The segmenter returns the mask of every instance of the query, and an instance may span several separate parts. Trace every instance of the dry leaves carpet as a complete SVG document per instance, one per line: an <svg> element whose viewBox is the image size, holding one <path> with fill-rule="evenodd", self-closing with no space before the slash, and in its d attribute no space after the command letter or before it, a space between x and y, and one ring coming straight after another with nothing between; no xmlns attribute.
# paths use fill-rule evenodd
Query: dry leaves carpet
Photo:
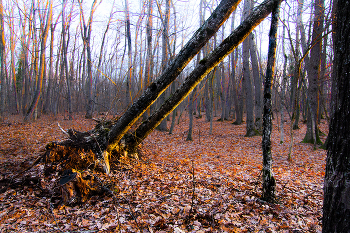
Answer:
<svg viewBox="0 0 350 233"><path fill-rule="evenodd" d="M141 147L142 161L122 161L118 169L108 176L99 175L105 185L114 192L114 195L97 196L80 205L74 206L55 205L53 199L40 188L47 181L44 176L39 184L32 185L28 184L18 188L10 188L0 194L0 232L182 232L321 232L323 185L326 151L320 149L314 150L312 145L300 143L305 135L306 128L305 124L300 124L301 129L294 131L295 143L291 162L287 160L290 136L285 135L285 142L281 145L278 127L275 119L272 137L273 170L277 181L277 204L268 204L261 200L261 183L260 172L262 168L262 160L261 137L245 138L245 124L237 126L228 121L222 122L213 121L213 132L209 136L209 125L204 118L195 119L193 141L186 141L188 121L183 117L171 136L165 132L154 131L144 142ZM55 118L51 117L44 117L34 123L22 124L20 118L12 117L0 125L0 179L16 174L27 163L31 162L42 153L47 142L63 140L64 136L57 126L57 121L65 129L72 128L83 131L93 128L94 122L77 115L71 122L60 116ZM327 124L323 121L319 127L327 134ZM288 134L289 122L286 122L284 131Z"/></svg>

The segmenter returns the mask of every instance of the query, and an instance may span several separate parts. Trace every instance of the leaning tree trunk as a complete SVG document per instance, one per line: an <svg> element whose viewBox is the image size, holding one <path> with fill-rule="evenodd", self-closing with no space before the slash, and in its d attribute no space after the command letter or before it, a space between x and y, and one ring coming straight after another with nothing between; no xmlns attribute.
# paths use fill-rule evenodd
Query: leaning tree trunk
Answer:
<svg viewBox="0 0 350 233"><path fill-rule="evenodd" d="M272 164L271 143L272 121L272 101L271 99L272 95L271 90L274 73L275 63L276 58L277 36L278 23L279 9L279 3L275 3L274 9L272 13L271 26L269 36L269 46L267 66L265 81L264 94L263 126L262 144L263 156L263 167L262 171L263 183L263 188L262 199L272 203L275 199L275 192L276 182L274 177L272 173Z"/></svg>
<svg viewBox="0 0 350 233"><path fill-rule="evenodd" d="M198 65L184 82L170 98L164 102L161 108L140 125L133 134L125 135L126 128L130 128L130 124L134 122L135 117L129 120L128 125L122 127L128 114L135 113L139 118L144 111L147 104L154 102L153 98L158 97L161 92L160 87L167 87L166 83L170 83L168 76L173 77L171 73L166 73L176 68L183 67L183 63L187 62L189 58L198 47L192 47L195 45L202 45L205 36L215 28L209 21L220 18L218 12L212 15L200 30L194 35L197 40L192 39L182 52L180 57L174 59L170 66L165 71L160 80L152 84L140 98L147 103L136 101L124 115L120 118L115 120L99 122L94 129L87 132L80 132L73 130L63 131L68 135L69 139L62 142L48 144L44 159L47 164L51 164L49 168L50 171L60 169L59 173L63 174L60 180L65 203L69 204L76 200L75 196L80 195L78 199L84 201L86 197L93 193L102 191L96 188L96 183L95 176L90 174L89 170L94 169L109 173L114 160L118 161L126 157L127 152L134 152L138 144L180 103L207 74L241 43L251 32L272 10L275 2L281 2L278 0L267 0L256 8L250 16L227 38L210 54L205 58L200 61ZM152 100L144 99L148 96ZM179 58L186 57L185 61ZM226 3L226 1L222 1L221 4ZM222 24L222 20L218 23Z"/></svg>
<svg viewBox="0 0 350 233"><path fill-rule="evenodd" d="M109 140L108 151L111 151L118 146L121 139L142 114L144 113L149 106L153 104L158 97L166 90L168 86L172 83L185 67L200 50L216 32L237 6L240 0L222 0L217 8L213 12L211 16L207 20L195 33L189 41L181 50L177 56L176 56L162 73L160 77L147 88L143 95L130 106L126 112L122 115L111 129L108 136Z"/></svg>
<svg viewBox="0 0 350 233"><path fill-rule="evenodd" d="M200 61L199 65L193 70L183 83L172 96L165 101L162 106L136 129L127 139L126 145L128 150L134 151L138 144L142 142L153 130L177 105L183 101L186 97L200 82L208 73L237 47L265 17L271 13L276 3L282 2L278 0L267 0L261 4L243 21L239 27L235 30L216 48L206 57Z"/></svg>
<svg viewBox="0 0 350 233"><path fill-rule="evenodd" d="M350 87L350 36L350 28L348 23L350 20L350 13L349 2L346 0L335 0L333 4L333 34L334 62L332 78L332 105L333 115L330 123L328 141L326 167L324 186L323 224L323 233L334 232L349 232L350 226L350 198L349 194L350 190L350 97L349 93Z"/></svg>

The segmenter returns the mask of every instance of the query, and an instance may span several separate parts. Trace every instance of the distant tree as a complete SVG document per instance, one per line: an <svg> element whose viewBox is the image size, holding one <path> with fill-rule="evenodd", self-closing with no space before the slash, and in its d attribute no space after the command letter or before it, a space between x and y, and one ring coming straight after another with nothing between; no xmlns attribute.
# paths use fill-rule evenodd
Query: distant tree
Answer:
<svg viewBox="0 0 350 233"><path fill-rule="evenodd" d="M85 16L83 11L82 0L78 0L81 20L80 23L81 36L84 44L84 47L86 50L87 57L86 58L87 69L86 90L87 97L86 112L85 117L89 119L91 119L93 114L93 110L94 106L92 88L92 64L91 43L91 34L93 18L97 5L97 0L94 0L92 4L89 17L86 23L85 18Z"/></svg>
<svg viewBox="0 0 350 233"><path fill-rule="evenodd" d="M36 70L36 84L34 96L31 104L25 116L24 121L28 121L30 116L34 113L34 119L36 119L37 115L37 108L40 97L42 93L42 87L43 79L46 74L46 43L49 30L51 24L52 16L52 1L50 0L48 3L48 9L45 13L47 14L41 17L44 18L41 20L40 25L41 32L40 41L41 41L40 48L40 65L38 70Z"/></svg>
<svg viewBox="0 0 350 233"><path fill-rule="evenodd" d="M244 40L243 45L243 80L246 99L246 135L244 136L251 137L257 135L257 132L255 128L254 121L254 99L252 82L250 70L249 54L250 42L249 37L248 37ZM244 3L244 7L243 18L245 18L249 15L251 8L251 0L245 0Z"/></svg>
<svg viewBox="0 0 350 233"><path fill-rule="evenodd" d="M0 93L1 91L0 98L0 121L2 120L2 116L5 110L5 64L4 60L5 56L5 45L4 26L4 18L3 5L2 0L0 0Z"/></svg>
<svg viewBox="0 0 350 233"><path fill-rule="evenodd" d="M333 40L334 58L332 80L332 117L330 122L327 149L326 169L325 173L324 188L323 220L322 224L324 233L333 232L349 232L350 226L350 133L350 37L350 29L349 25L350 17L350 3L346 0L335 0L333 3Z"/></svg>
<svg viewBox="0 0 350 233"><path fill-rule="evenodd" d="M168 48L169 40L169 29L170 9L170 0L166 0L165 3L166 3L165 10L164 14L161 19L163 28L162 33L162 70L163 72L166 68L169 58L169 46ZM164 120L159 124L158 129L161 131L167 131L167 122L168 121ZM166 96L166 92L163 92L160 97L160 104L163 104L165 100Z"/></svg>
<svg viewBox="0 0 350 233"><path fill-rule="evenodd" d="M314 18L312 36L312 47L310 53L310 61L307 67L308 77L308 100L307 98L308 106L307 129L305 137L302 142L317 144L315 143L321 143L319 136L318 120L319 104L319 83L321 67L322 41L323 28L324 20L324 0L314 0Z"/></svg>

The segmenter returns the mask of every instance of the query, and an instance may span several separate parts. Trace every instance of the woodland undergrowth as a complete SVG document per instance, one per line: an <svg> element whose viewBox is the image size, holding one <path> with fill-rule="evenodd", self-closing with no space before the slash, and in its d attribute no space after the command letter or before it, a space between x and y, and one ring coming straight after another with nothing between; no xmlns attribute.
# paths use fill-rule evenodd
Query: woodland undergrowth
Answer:
<svg viewBox="0 0 350 233"><path fill-rule="evenodd" d="M301 143L306 131L306 125L300 123L300 129L294 131L294 144L292 161L288 161L289 143L289 136L285 134L285 142L281 145L277 121L274 120L272 139L273 171L277 182L276 193L278 202L270 204L261 200L261 179L262 159L261 136L245 137L245 125L233 125L231 121L220 122L213 120L213 133L209 135L210 123L205 122L205 118L195 119L193 137L194 141L186 141L188 126L187 118L182 117L180 124L176 126L172 135L165 132L154 131L140 146L141 159L138 161L125 159L108 175L99 175L100 183L111 191L102 196L92 196L87 202L72 206L61 205L50 185L54 180L47 180L42 173L39 183L31 182L25 183L19 187L8 188L0 194L0 228L2 232L165 232L321 232L323 185L326 151L321 149L314 150L313 145ZM15 176L43 153L46 144L52 141L64 140L65 136L58 127L57 122L64 129L73 128L80 131L87 131L94 127L95 121L83 119L83 115L76 115L73 120L67 120L62 116L53 117L45 116L33 123L23 123L20 117L12 116L0 123L0 178ZM321 132L328 133L328 126L323 120L320 125ZM37 164L32 171L37 171L43 164ZM289 131L289 122L285 122L285 132Z"/></svg>

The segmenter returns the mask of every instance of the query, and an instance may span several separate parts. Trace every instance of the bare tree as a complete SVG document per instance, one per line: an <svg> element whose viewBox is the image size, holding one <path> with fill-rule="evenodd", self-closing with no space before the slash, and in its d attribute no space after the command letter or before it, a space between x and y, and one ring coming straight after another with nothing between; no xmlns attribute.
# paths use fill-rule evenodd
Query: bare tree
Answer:
<svg viewBox="0 0 350 233"><path fill-rule="evenodd" d="M92 117L94 104L93 100L92 77L92 64L91 47L90 43L91 37L91 32L94 13L97 7L97 0L93 1L89 17L87 22L86 23L84 13L83 11L82 0L78 0L80 11L80 26L82 39L85 47L87 56L86 60L87 68L87 78L86 82L87 90L86 89L87 97L88 101L86 105L86 113L85 117L89 119L93 118Z"/></svg>
<svg viewBox="0 0 350 233"><path fill-rule="evenodd" d="M153 70L153 62L152 43L152 29L153 23L152 19L153 5L153 0L148 0L148 6L147 19L146 28L147 46L146 65L144 75L145 73L144 82L144 89L146 90L152 80ZM147 110L144 114L144 120L148 118L149 116Z"/></svg>
<svg viewBox="0 0 350 233"><path fill-rule="evenodd" d="M243 79L245 91L246 101L246 135L244 136L251 137L257 135L257 132L254 125L254 112L253 93L251 76L250 72L249 53L250 41L248 37L243 43ZM251 4L251 0L245 0L244 5L243 19L244 18L245 18L250 14Z"/></svg>
<svg viewBox="0 0 350 233"><path fill-rule="evenodd" d="M314 143L315 144L321 142L319 136L318 124L319 100L319 92L318 87L320 76L322 45L322 40L324 17L324 0L316 0L314 3L314 17L312 37L312 47L310 53L310 62L307 68L308 74L308 108L307 129L305 137L302 142Z"/></svg>
<svg viewBox="0 0 350 233"><path fill-rule="evenodd" d="M267 66L266 74L265 78L264 95L263 127L262 143L263 157L263 167L262 171L263 183L262 198L267 201L271 202L275 201L275 190L276 182L272 172L272 163L271 144L272 122L272 81L274 76L275 62L276 58L277 36L278 23L279 11L279 2L275 2L274 8L272 12L271 26L269 36L269 46Z"/></svg>
<svg viewBox="0 0 350 233"><path fill-rule="evenodd" d="M46 54L46 43L49 29L51 24L52 16L52 1L50 0L47 7L49 9L46 13L46 20L40 22L41 32L41 43L40 48L41 46L40 59L40 67L37 73L38 78L37 79L37 85L35 90L34 97L32 103L27 112L25 116L24 121L28 121L30 116L31 116L36 109L39 101L40 96L42 92L42 84L45 73L46 65L45 56L46 58L45 52ZM33 118L36 119L36 113Z"/></svg>
<svg viewBox="0 0 350 233"><path fill-rule="evenodd" d="M128 50L128 65L127 69L126 88L125 93L126 93L125 97L126 101L126 105L129 106L133 99L132 86L132 75L133 71L132 62L132 47L130 23L129 10L129 5L128 0L125 0L125 22L126 34L126 38Z"/></svg>
<svg viewBox="0 0 350 233"><path fill-rule="evenodd" d="M0 83L0 93L1 91L0 98L0 121L2 120L3 114L5 110L5 66L4 68L5 62L4 63L5 53L5 49L4 22L4 18L3 5L2 0L0 0Z"/></svg>
<svg viewBox="0 0 350 233"><path fill-rule="evenodd" d="M169 28L170 8L170 0L166 0L165 3L166 3L164 16L162 18L162 24L163 28L162 35L162 70L163 72L166 68L168 62L169 50L168 52L169 36ZM167 122L168 121L164 120L159 124L158 129L161 131L167 131ZM165 92L163 92L160 97L159 99L160 99L161 104L163 104L165 100Z"/></svg>

